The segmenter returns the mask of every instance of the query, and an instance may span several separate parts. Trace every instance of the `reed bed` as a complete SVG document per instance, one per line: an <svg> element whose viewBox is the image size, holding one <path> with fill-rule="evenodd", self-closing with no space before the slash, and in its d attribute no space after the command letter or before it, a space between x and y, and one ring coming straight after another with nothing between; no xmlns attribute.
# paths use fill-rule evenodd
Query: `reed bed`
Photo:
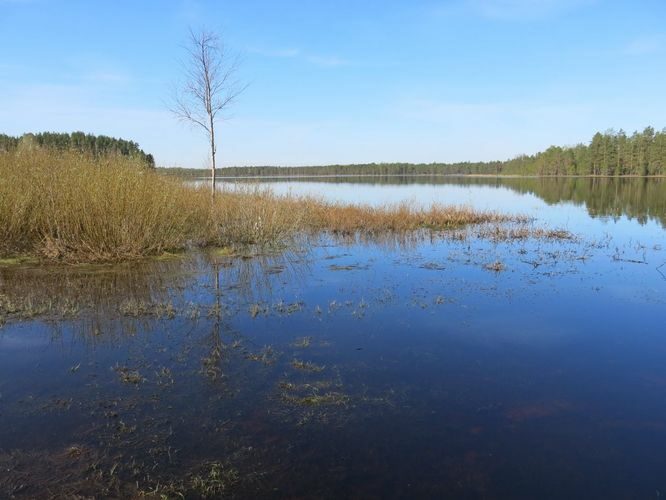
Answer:
<svg viewBox="0 0 666 500"><path fill-rule="evenodd" d="M160 253L166 250L181 247L188 241L204 241L209 219L208 213L200 208L206 203L205 193L196 190L184 191L180 183L159 177L131 158L119 157L96 158L76 153L58 153L38 150L0 154L0 252L5 255L27 253L51 259L66 259L78 261L118 260Z"/></svg>
<svg viewBox="0 0 666 500"><path fill-rule="evenodd" d="M45 259L75 262L121 261L195 247L247 245L283 245L298 235L327 231L342 235L358 234L373 235L422 229L443 230L474 224L511 221L517 219L491 212L479 212L470 208L435 206L425 209L409 204L379 207L327 203L313 198L279 197L257 188L221 193L212 199L207 188L195 188L145 168L139 161L119 156L97 158L77 153L40 150L24 150L10 153L0 153L0 258L28 255Z"/></svg>
<svg viewBox="0 0 666 500"><path fill-rule="evenodd" d="M491 223L501 223L519 219L492 212L474 210L470 207L448 206L435 204L426 208L417 206L412 203L405 202L400 204L375 207L360 205L328 204L314 201L309 207L311 225L315 229L350 234L361 232L378 233L411 231L421 229L440 230L453 229L472 224Z"/></svg>

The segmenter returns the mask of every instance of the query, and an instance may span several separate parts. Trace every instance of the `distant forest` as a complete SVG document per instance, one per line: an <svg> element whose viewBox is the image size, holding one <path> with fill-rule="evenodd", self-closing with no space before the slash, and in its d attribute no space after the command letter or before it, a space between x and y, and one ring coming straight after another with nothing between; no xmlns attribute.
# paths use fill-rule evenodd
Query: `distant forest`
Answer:
<svg viewBox="0 0 666 500"><path fill-rule="evenodd" d="M24 148L30 148L37 147L58 150L74 150L97 155L116 154L138 158L151 168L155 168L155 162L152 154L146 154L136 142L100 135L86 134L82 132L62 133L43 132L34 134L30 133L17 137L0 134L0 152Z"/></svg>
<svg viewBox="0 0 666 500"><path fill-rule="evenodd" d="M507 161L415 164L403 163L380 163L345 165L290 167L263 166L251 167L233 167L217 169L220 177L270 176L370 175L459 175L463 174L556 176L569 175L592 176L666 176L666 128L659 132L649 126L642 131L628 135L622 130L595 134L590 143L564 147L552 146L545 151L534 155L523 155ZM185 178L199 178L208 176L210 172L206 169L168 168L159 171Z"/></svg>

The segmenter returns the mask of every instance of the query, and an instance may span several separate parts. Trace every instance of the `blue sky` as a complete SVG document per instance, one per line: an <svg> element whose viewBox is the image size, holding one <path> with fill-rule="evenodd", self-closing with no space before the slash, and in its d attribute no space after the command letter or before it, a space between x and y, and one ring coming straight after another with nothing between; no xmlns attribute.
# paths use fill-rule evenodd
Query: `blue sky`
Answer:
<svg viewBox="0 0 666 500"><path fill-rule="evenodd" d="M552 144L564 145L588 141L595 131L622 128L630 132L648 125L661 129L666 123L666 0L447 0L223 1L184 0L104 1L74 0L0 0L0 133L19 134L29 131L83 131L134 139L162 165L200 167L208 165L205 137L171 117L166 105L182 73L182 49L189 27L218 30L229 47L243 55L239 77L250 85L219 129L219 155L222 165L288 165L404 161L419 162L505 159L521 153L533 153Z"/></svg>

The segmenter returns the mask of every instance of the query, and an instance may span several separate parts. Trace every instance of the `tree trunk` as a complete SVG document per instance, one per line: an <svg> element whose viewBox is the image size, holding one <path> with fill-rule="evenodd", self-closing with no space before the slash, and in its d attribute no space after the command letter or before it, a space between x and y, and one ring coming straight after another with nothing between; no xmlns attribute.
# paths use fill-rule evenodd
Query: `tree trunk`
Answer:
<svg viewBox="0 0 666 500"><path fill-rule="evenodd" d="M215 157L215 153L216 152L212 151L212 156L211 177L211 194L214 198L216 191L216 168Z"/></svg>
<svg viewBox="0 0 666 500"><path fill-rule="evenodd" d="M210 128L211 132L210 136L211 148L211 195L214 199L216 192L216 151L214 129L214 122L211 116L210 121Z"/></svg>

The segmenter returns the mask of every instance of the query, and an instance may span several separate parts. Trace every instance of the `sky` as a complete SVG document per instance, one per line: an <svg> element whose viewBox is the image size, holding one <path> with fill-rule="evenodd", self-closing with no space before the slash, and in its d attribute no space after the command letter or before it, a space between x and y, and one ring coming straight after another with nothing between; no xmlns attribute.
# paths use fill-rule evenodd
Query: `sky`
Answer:
<svg viewBox="0 0 666 500"><path fill-rule="evenodd" d="M168 110L174 89L182 82L188 29L218 32L228 51L239 54L242 61L237 77L249 86L218 126L218 165L313 165L339 163L488 161L535 153L550 146L588 142L595 132L621 128L630 133L650 125L661 130L666 124L666 1L662 0L302 0L144 0L140 1L40 0L0 0L0 132L12 135L42 131L82 131L134 140L162 166L205 167L209 165L205 134L177 120Z"/></svg>

